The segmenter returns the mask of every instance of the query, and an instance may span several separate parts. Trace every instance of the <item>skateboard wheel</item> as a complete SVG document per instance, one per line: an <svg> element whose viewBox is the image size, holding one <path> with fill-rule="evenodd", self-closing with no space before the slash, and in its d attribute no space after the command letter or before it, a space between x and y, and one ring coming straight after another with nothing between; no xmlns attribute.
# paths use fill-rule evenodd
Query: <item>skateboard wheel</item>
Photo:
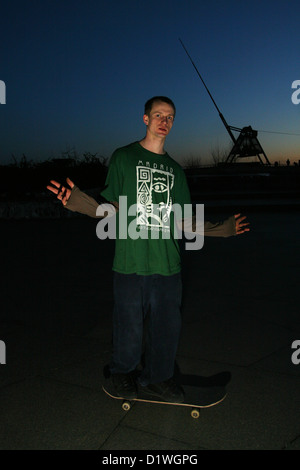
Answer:
<svg viewBox="0 0 300 470"><path fill-rule="evenodd" d="M194 409L191 411L191 415L194 419L198 419L200 414L198 409Z"/></svg>
<svg viewBox="0 0 300 470"><path fill-rule="evenodd" d="M131 406L130 402L126 401L125 400L122 404L122 409L125 411L129 411L131 407Z"/></svg>

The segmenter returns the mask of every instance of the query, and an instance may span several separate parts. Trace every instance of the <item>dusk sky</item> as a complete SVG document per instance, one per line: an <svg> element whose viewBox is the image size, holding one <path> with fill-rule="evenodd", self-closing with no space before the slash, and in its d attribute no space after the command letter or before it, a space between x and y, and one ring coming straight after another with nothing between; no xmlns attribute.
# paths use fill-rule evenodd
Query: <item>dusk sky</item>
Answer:
<svg viewBox="0 0 300 470"><path fill-rule="evenodd" d="M210 162L212 149L230 149L230 138L215 108L178 39L181 38L229 125L242 127L250 125L259 131L258 138L271 162L300 159L300 105L292 103L292 83L300 78L300 2L273 0L264 1L212 0L156 1L130 0L105 2L101 0L45 0L11 1L1 5L0 34L1 43L0 78L6 84L6 104L0 104L0 163L12 163L12 153L18 161L24 153L29 160L40 161L61 156L62 152L74 148L78 153L91 152L109 158L114 149L143 138L146 129L142 121L144 102L153 95L167 95L176 103L177 113L173 128L166 143L166 150L181 164L191 157L201 157L203 163Z"/></svg>

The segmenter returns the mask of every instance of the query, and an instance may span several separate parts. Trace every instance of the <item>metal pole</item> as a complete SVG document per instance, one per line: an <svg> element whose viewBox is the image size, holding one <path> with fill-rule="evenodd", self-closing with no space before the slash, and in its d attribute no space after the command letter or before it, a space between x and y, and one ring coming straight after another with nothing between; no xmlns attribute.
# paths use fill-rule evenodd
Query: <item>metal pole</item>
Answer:
<svg viewBox="0 0 300 470"><path fill-rule="evenodd" d="M234 143L236 143L236 140L233 134L232 134L230 126L227 123L224 117L218 107L210 92L205 83L196 66L186 48L183 43L181 39L179 37L179 40L182 46L190 60L197 73L203 84L210 97L216 108L219 114L219 116L223 123L230 136Z"/></svg>

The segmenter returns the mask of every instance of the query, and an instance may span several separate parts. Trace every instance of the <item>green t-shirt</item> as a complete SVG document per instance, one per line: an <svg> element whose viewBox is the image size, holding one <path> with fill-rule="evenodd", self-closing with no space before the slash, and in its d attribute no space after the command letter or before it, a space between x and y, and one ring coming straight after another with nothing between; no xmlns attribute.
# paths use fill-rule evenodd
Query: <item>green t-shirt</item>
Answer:
<svg viewBox="0 0 300 470"><path fill-rule="evenodd" d="M136 142L116 150L112 155L104 190L100 193L108 201L121 203L117 216L116 227L116 245L113 269L118 272L128 274L134 273L142 275L158 274L165 275L171 275L180 272L180 252L174 218L175 206L179 219L188 216L183 204L191 204L190 194L184 173L180 165L167 154L161 155L146 150L137 142ZM127 196L127 201L122 197L119 201L120 196Z"/></svg>

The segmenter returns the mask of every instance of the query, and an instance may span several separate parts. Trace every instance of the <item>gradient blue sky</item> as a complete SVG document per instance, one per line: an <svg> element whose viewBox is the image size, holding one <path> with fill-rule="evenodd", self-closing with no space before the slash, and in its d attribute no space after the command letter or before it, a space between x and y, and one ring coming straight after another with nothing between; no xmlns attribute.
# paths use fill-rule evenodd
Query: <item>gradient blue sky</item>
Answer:
<svg viewBox="0 0 300 470"><path fill-rule="evenodd" d="M0 105L0 163L12 162L11 153L19 160L23 153L31 160L43 160L60 156L67 148L75 148L78 153L89 151L109 158L115 148L142 138L145 132L142 120L144 102L151 96L159 94L170 96L176 104L177 116L166 146L169 153L180 163L191 157L201 157L203 162L209 161L212 148L230 148L230 139L207 93L178 40L182 39L229 125L240 127L251 125L254 129L300 134L300 106L292 103L292 82L300 79L300 2L275 0L271 1L205 0L166 1L119 0L107 2L92 0L44 0L12 1L2 4L0 24L0 79L6 83L6 105ZM300 156L300 136L264 133L259 132L259 139L270 160L298 160Z"/></svg>

